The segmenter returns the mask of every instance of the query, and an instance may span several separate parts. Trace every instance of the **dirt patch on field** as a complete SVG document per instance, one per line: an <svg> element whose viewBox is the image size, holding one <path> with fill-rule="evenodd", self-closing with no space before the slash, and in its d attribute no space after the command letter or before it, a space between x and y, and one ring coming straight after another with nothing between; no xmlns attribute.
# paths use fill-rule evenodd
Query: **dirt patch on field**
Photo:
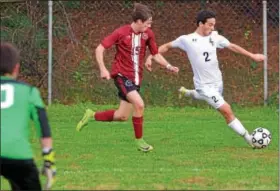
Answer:
<svg viewBox="0 0 280 191"><path fill-rule="evenodd" d="M79 159L90 159L94 158L94 155L90 154L83 154L79 156Z"/></svg>
<svg viewBox="0 0 280 191"><path fill-rule="evenodd" d="M74 184L69 184L65 186L66 189L69 190L67 189L72 190L80 190L81 188L81 186L73 185Z"/></svg>
<svg viewBox="0 0 280 191"><path fill-rule="evenodd" d="M76 164L77 163L73 163L70 165L70 169L73 170L78 170L82 168L81 166Z"/></svg>
<svg viewBox="0 0 280 191"><path fill-rule="evenodd" d="M176 182L179 182L185 184L194 184L202 186L206 186L207 185L211 182L212 182L212 180L206 177L198 176L194 176L192 177L184 178L176 180Z"/></svg>
<svg viewBox="0 0 280 191"><path fill-rule="evenodd" d="M95 189L98 190L116 190L118 188L119 184L118 183L114 183L112 184L101 184L96 186Z"/></svg>
<svg viewBox="0 0 280 191"><path fill-rule="evenodd" d="M278 152L277 151L261 152L257 150L256 149L255 153L249 152L245 152L241 154L239 153L235 153L231 154L231 158L236 159L260 159L264 160L265 158L266 162L278 161L277 160L278 156Z"/></svg>
<svg viewBox="0 0 280 191"><path fill-rule="evenodd" d="M167 188L162 184L154 184L153 187L157 190L167 190Z"/></svg>

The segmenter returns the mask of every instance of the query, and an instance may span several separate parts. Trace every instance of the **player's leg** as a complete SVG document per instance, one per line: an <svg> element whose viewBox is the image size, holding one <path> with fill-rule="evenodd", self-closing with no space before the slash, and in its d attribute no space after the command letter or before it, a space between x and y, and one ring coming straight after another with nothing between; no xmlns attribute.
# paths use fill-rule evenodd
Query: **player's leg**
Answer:
<svg viewBox="0 0 280 191"><path fill-rule="evenodd" d="M1 162L1 175L3 175L9 182L11 186L12 190L42 190L39 178L39 174L36 166L33 160L21 160L5 159L3 165Z"/></svg>
<svg viewBox="0 0 280 191"><path fill-rule="evenodd" d="M230 128L232 128L234 131L245 139L247 143L253 147L252 142L252 137L245 128L239 120L240 119L236 118L230 106L227 102L224 101L224 104L220 105L222 106L217 107L217 110L222 114L226 121L226 122Z"/></svg>
<svg viewBox="0 0 280 191"><path fill-rule="evenodd" d="M24 169L24 178L22 182L22 187L19 183L20 188L21 186L23 190L42 190L40 181L39 177L39 173L37 168L34 162L31 163L26 165Z"/></svg>
<svg viewBox="0 0 280 191"><path fill-rule="evenodd" d="M12 176L13 176L17 173L15 171L13 174L14 166L12 162L9 162L9 159L0 158L1 161L0 176L2 176L6 179L7 179L10 185L11 189L11 190L15 191L16 190L20 190L20 187L13 181Z"/></svg>
<svg viewBox="0 0 280 191"><path fill-rule="evenodd" d="M102 121L106 122L115 121L127 121L130 115L131 115L132 109L132 104L125 100L121 100L119 106L117 110L113 110L100 111L94 112L93 117L95 120L96 121Z"/></svg>
<svg viewBox="0 0 280 191"><path fill-rule="evenodd" d="M137 146L139 151L147 152L153 150L153 147L145 142L143 138L143 120L144 106L144 102L137 90L133 90L135 91L132 91L127 94L127 98L129 101L133 106L133 115L132 119L134 130L136 141Z"/></svg>
<svg viewBox="0 0 280 191"><path fill-rule="evenodd" d="M133 113L132 121L136 140L137 145L139 150L144 151L142 152L147 152L153 149L153 147L145 142L142 137L143 137L143 118L144 106L144 102L139 93L140 87L136 85L126 78L120 76L115 79L115 83L119 90L119 96L121 99L125 99L127 101L132 104L134 112Z"/></svg>
<svg viewBox="0 0 280 191"><path fill-rule="evenodd" d="M128 102L124 100L121 100L120 103L119 108L116 110L113 109L104 111L97 111L95 112L89 109L87 109L82 119L78 124L76 128L78 130L76 131L81 131L87 124L90 118L92 118L96 121L102 121L106 122L117 121L127 121L132 111L132 105Z"/></svg>
<svg viewBox="0 0 280 191"><path fill-rule="evenodd" d="M132 104L125 100L121 100L120 103L119 108L114 112L113 121L127 121L129 118L131 114L132 110ZM96 120L96 116L95 114L95 118Z"/></svg>
<svg viewBox="0 0 280 191"><path fill-rule="evenodd" d="M194 89L186 89L186 88L182 86L178 91L179 91L179 99L183 98L184 97L191 97L198 100L203 100L203 96L202 96Z"/></svg>
<svg viewBox="0 0 280 191"><path fill-rule="evenodd" d="M223 88L222 87L222 83L218 84L214 84L210 87L205 87L199 90L198 91L198 92L204 99L210 105L219 111L225 119L227 124L231 128L238 134L244 138L248 144L252 146L251 140L252 138L251 136L242 124L235 116L230 106L224 99L222 95Z"/></svg>
<svg viewBox="0 0 280 191"><path fill-rule="evenodd" d="M16 183L11 180L8 180L9 183L12 191L17 191L21 190L21 189Z"/></svg>
<svg viewBox="0 0 280 191"><path fill-rule="evenodd" d="M115 78L115 84L118 89L119 89L119 93L118 93L121 100L120 103L119 108L116 110L112 109L104 111L98 111L94 112L93 110L89 109L86 110L83 117L79 122L76 127L76 131L81 131L88 123L89 119L93 118L96 121L102 121L106 122L117 121L127 121L132 111L132 105L127 101L126 97L127 91L128 93L127 87L125 87L125 79L119 76Z"/></svg>
<svg viewBox="0 0 280 191"><path fill-rule="evenodd" d="M1 163L0 176L2 176L6 179L7 179L10 185L11 190L14 191L16 190L20 190L20 188L12 179L12 174L11 176L13 165L11 164L5 164L1 158ZM15 171L14 174L16 173Z"/></svg>

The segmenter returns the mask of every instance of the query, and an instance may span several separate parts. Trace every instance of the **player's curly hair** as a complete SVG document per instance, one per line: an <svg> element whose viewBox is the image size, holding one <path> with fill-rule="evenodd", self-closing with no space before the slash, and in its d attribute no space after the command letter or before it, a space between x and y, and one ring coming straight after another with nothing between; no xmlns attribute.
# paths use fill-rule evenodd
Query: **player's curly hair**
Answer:
<svg viewBox="0 0 280 191"><path fill-rule="evenodd" d="M199 26L199 24L201 21L204 25L206 23L207 19L214 18L216 18L216 16L215 12L214 12L210 10L201 10L203 11L199 11L197 15L196 20L197 26Z"/></svg>
<svg viewBox="0 0 280 191"><path fill-rule="evenodd" d="M132 18L134 22L135 22L140 19L143 23L144 22L150 18L152 17L153 13L153 11L147 6L140 3L136 3L135 2L134 7L132 14Z"/></svg>
<svg viewBox="0 0 280 191"><path fill-rule="evenodd" d="M5 74L12 74L14 69L15 65L19 63L20 57L20 53L19 51L13 44L5 42L1 42L0 55L0 74L1 76Z"/></svg>

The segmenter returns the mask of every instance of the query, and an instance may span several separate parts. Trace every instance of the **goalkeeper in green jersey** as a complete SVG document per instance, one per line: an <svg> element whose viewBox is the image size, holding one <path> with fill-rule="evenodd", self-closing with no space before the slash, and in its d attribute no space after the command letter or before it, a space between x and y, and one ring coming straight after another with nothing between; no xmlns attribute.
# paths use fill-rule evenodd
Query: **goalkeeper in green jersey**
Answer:
<svg viewBox="0 0 280 191"><path fill-rule="evenodd" d="M19 72L19 52L12 44L1 42L0 63L1 87L1 143L0 158L1 164L0 175L6 178L10 183L12 190L42 190L42 189L39 179L39 173L33 159L32 149L29 141L30 119L34 122L37 132L41 139L42 153L44 161L42 173L47 176L47 188L49 188L53 182L56 171L54 163L54 152L52 148L52 143L51 132L43 102L39 92L37 88L16 80L16 78Z"/></svg>

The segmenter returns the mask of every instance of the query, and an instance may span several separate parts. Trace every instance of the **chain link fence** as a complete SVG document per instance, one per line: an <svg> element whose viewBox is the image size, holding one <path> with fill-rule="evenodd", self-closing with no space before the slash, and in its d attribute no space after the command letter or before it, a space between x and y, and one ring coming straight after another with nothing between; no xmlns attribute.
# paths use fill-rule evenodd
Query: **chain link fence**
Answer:
<svg viewBox="0 0 280 191"><path fill-rule="evenodd" d="M140 2L149 6L154 11L153 24L152 28L155 34L158 45L171 41L183 34L191 33L196 29L195 16L202 9L210 9L216 12L217 16L216 29L232 42L237 44L254 53L263 53L262 0L246 0L242 1L234 0L151 0L136 1L126 0L110 0L104 1L94 0L92 1L53 1L53 100L62 103L69 103L89 101L99 104L114 104L119 101L112 81L102 81L99 77L99 72L94 53L97 46L105 36L109 34L116 28L124 24L128 24L132 21L130 16L134 2ZM43 95L47 99L48 27L48 1L28 1L20 3L1 3L1 39L15 43L22 51L21 79L34 84L42 89ZM263 64L254 62L250 59L227 50L218 50L220 65L224 79L225 98L228 102L249 105L263 104ZM194 105L199 104L186 99L179 103L177 99L177 89L182 85L189 88L193 87L191 67L184 53L178 50L173 50L164 56L174 65L179 66L181 71L178 76L170 74L155 64L153 73L145 72L141 93L148 105L163 105L178 106L188 104ZM279 0L274 0L267 1L268 31L268 81L269 103L277 103L278 89L278 79L279 73L278 69L279 35ZM109 69L115 52L114 47L105 52L105 62Z"/></svg>

